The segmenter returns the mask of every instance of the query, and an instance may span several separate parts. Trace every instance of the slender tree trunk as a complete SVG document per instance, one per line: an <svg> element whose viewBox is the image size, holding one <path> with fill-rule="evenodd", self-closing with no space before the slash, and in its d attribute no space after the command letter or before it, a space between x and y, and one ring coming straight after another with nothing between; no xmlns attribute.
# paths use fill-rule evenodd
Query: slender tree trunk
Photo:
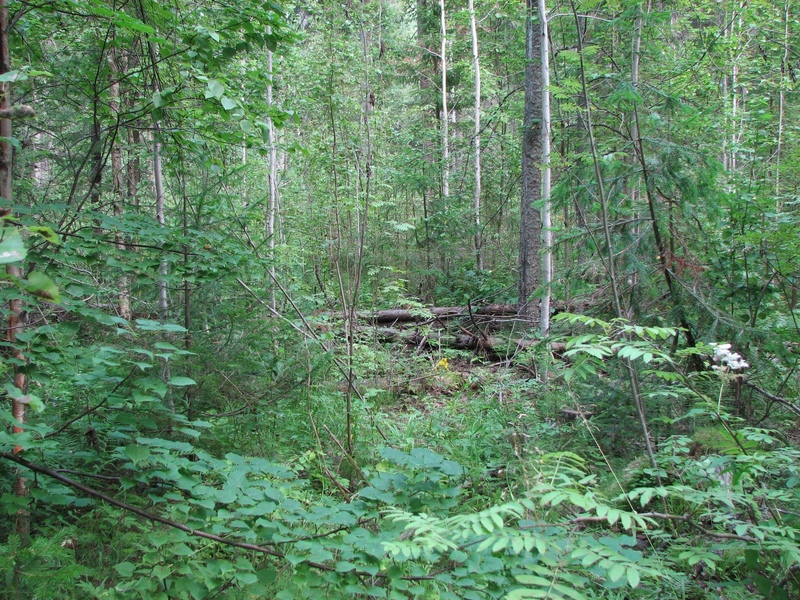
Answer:
<svg viewBox="0 0 800 600"><path fill-rule="evenodd" d="M542 199L543 203L541 220L542 220L543 251L542 262L542 285L544 289L541 305L541 319L540 326L543 336L548 334L550 327L550 318L551 290L553 278L553 263L551 209L551 167L550 163L551 149L551 115L550 100L549 35L546 0L538 0L538 7L541 36L541 84L542 124L541 128L542 146Z"/></svg>
<svg viewBox="0 0 800 600"><path fill-rule="evenodd" d="M781 166L785 111L785 94L786 78L789 62L789 58L790 4L788 0L784 3L784 53L782 57L779 90L778 122L775 174L775 192L779 211L782 206L781 191Z"/></svg>
<svg viewBox="0 0 800 600"><path fill-rule="evenodd" d="M475 229L474 242L476 258L476 268L479 272L483 270L484 266L482 246L481 199L482 192L481 171L481 71L479 56L479 49L474 0L469 0L470 25L471 29L475 87L474 118L474 145L475 151L474 174L474 207Z"/></svg>
<svg viewBox="0 0 800 600"><path fill-rule="evenodd" d="M526 60L524 89L525 93L522 143L520 229L519 273L519 293L518 302L520 314L525 317L534 325L540 325L541 313L539 300L531 297L540 284L540 274L539 253L541 245L541 212L535 205L541 200L542 188L542 175L540 167L542 156L542 103L541 35L534 21L538 7L533 0L526 0Z"/></svg>
<svg viewBox="0 0 800 600"><path fill-rule="evenodd" d="M21 299L17 297L9 300L9 314L5 338L17 363L14 367L13 384L23 395L27 389L27 378L25 372L19 365L24 364L26 359L17 345L17 334L24 328ZM13 165L13 148L11 142L13 135L11 118L0 119L0 197L10 202L13 197L12 173ZM9 12L7 0L0 0L0 76L11 71L11 63L8 34L9 22ZM12 400L13 432L17 434L23 433L23 427L26 421L26 404L17 400ZM20 508L16 515L16 532L24 537L29 534L30 523L28 511ZM8 110L11 106L11 82L0 83L0 110ZM28 480L17 472L13 490L17 497L22 498L28 495ZM8 276L18 279L23 279L23 270L19 265L9 264L6 268ZM14 580L17 595L20 574L15 565ZM20 453L23 448L16 446L13 453ZM10 215L10 209L2 212Z"/></svg>
<svg viewBox="0 0 800 600"><path fill-rule="evenodd" d="M270 293L269 303L272 309L276 310L276 292L274 284L275 276L275 219L278 200L277 173L278 173L276 135L273 120L270 112L273 105L273 53L268 49L267 54L267 71L268 75L266 89L267 118L269 153L268 165L269 199L268 213L266 223L266 234L269 241L269 257ZM271 34L271 28L267 28L267 33Z"/></svg>
<svg viewBox="0 0 800 600"><path fill-rule="evenodd" d="M191 313L192 288L188 279L184 279L183 284L183 311L184 321L183 326L185 330L184 337L184 349L188 351L191 349L193 341L191 331L192 324ZM186 177L183 173L181 179L182 205L182 226L184 238L188 240L189 232L188 225L190 208L186 185ZM185 390L185 399L187 407L187 417L191 422L196 418L194 400L194 386L191 386ZM183 245L183 256L184 272L189 273L190 257L190 245Z"/></svg>
<svg viewBox="0 0 800 600"><path fill-rule="evenodd" d="M422 187L420 191L422 204L424 235L421 245L423 249L426 275L421 278L419 284L419 295L427 300L430 299L430 293L435 287L434 277L432 273L432 255L431 251L432 239L429 218L431 211L431 187L428 183L429 174L434 171L433 164L435 152L429 138L423 136L422 147ZM419 84L422 127L427 128L431 122L435 122L435 117L428 108L430 104L427 94L432 85L432 79L430 75L434 70L428 68L428 61L433 53L428 51L427 44L427 30L425 17L428 10L427 0L416 0L417 24L417 44L420 49L420 53L418 61L419 69Z"/></svg>
<svg viewBox="0 0 800 600"><path fill-rule="evenodd" d="M448 66L447 57L447 36L446 21L445 0L440 0L441 41L440 52L441 78L441 98L442 104L441 119L442 151L442 194L443 198L449 198L449 181L450 177L449 166L449 118L447 76L447 70Z"/></svg>
<svg viewBox="0 0 800 600"><path fill-rule="evenodd" d="M160 131L158 123L154 123L153 148L153 177L154 189L156 200L156 216L159 227L165 228L165 216L163 182ZM166 260L162 260L160 264L159 271L160 276L158 286L158 294L159 316L162 321L167 320L168 304L167 283L166 278L168 271L168 265Z"/></svg>
<svg viewBox="0 0 800 600"><path fill-rule="evenodd" d="M159 227L165 228L165 214L161 149L160 130L158 122L154 122L153 143L153 180L156 199L156 216ZM167 283L168 265L167 261L162 259L159 269L158 294L159 318L162 323L166 322L168 315L168 296ZM161 374L164 381L168 381L170 377L169 361L164 361ZM166 404L170 411L174 413L174 400L169 392L166 397Z"/></svg>
<svg viewBox="0 0 800 600"><path fill-rule="evenodd" d="M122 176L122 151L118 139L114 139L111 151L113 211L115 218L119 218L123 215L124 195ZM110 68L111 79L109 89L109 103L112 115L116 120L118 128L120 120L120 89L119 76L120 72L116 50L112 49L108 57ZM125 273L119 277L117 284L118 292L118 308L120 316L127 320L131 320L130 294L128 278ZM115 248L124 252L125 246L123 235L117 231L115 235Z"/></svg>

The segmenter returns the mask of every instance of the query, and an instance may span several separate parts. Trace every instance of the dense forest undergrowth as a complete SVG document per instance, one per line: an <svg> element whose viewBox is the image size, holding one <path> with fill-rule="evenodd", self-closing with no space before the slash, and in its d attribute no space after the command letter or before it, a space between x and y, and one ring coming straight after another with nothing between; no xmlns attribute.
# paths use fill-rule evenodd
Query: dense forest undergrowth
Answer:
<svg viewBox="0 0 800 600"><path fill-rule="evenodd" d="M638 0L551 2L388 0L305 3L60 0L34 3L0 0L0 318L0 380L0 599L545 598L784 599L800 597L800 373L797 78L800 63L794 3L780 0L665 2Z"/></svg>

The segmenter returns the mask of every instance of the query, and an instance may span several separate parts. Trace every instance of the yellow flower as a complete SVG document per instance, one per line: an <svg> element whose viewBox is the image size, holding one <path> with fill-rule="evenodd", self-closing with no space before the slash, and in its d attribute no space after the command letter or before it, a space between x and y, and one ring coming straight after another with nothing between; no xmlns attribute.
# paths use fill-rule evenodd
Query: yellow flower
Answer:
<svg viewBox="0 0 800 600"><path fill-rule="evenodd" d="M446 371L449 370L449 362L447 358L441 358L436 365L435 370L442 369Z"/></svg>

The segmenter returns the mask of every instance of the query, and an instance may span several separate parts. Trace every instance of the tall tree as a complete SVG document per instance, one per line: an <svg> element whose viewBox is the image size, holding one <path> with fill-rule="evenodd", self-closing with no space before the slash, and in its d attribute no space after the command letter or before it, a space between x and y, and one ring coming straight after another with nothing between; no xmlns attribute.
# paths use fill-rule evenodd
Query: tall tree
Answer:
<svg viewBox="0 0 800 600"><path fill-rule="evenodd" d="M542 232L543 236L542 275L543 297L542 295L540 328L543 335L547 334L550 328L550 310L553 275L553 242L551 216L551 128L549 48L549 33L546 0L538 0L538 13L540 26L541 80L541 110L542 116L541 131L542 153Z"/></svg>
<svg viewBox="0 0 800 600"><path fill-rule="evenodd" d="M519 313L535 324L540 323L541 311L539 300L532 297L540 282L541 217L538 204L542 197L542 96L541 37L537 18L538 4L533 0L526 0L526 13L524 103L524 112L522 138L521 189L519 244L518 301Z"/></svg>
<svg viewBox="0 0 800 600"><path fill-rule="evenodd" d="M447 73L448 67L447 51L448 41L447 32L445 0L440 0L440 23L441 27L440 54L441 76L441 106L442 104L440 123L441 121L442 153L442 198L448 198L450 194L450 155L449 128L448 83Z"/></svg>
<svg viewBox="0 0 800 600"><path fill-rule="evenodd" d="M474 135L473 139L474 149L474 193L473 202L475 217L475 230L474 242L476 258L476 270L483 271L483 264L481 210L481 196L482 192L481 169L481 71L479 56L479 49L474 0L469 0L470 28L471 32L475 90L474 109Z"/></svg>
<svg viewBox="0 0 800 600"><path fill-rule="evenodd" d="M13 384L17 391L12 399L13 433L22 433L26 418L26 405L23 398L27 388L27 377L24 369L25 357L17 343L17 337L23 327L22 312L22 300L18 297L12 297L9 302L6 341L12 349L13 363ZM0 111L5 117L0 119L0 197L10 205L13 195L13 172L12 121L9 114L11 110L11 78L5 78L0 85ZM0 0L0 76L8 74L11 70L11 63L9 39L9 9L7 0ZM27 535L29 526L28 515L23 508L17 512L16 532ZM14 492L19 498L28 494L27 479L18 474L15 481ZM8 276L13 280L21 281L23 277L22 267L15 263L9 263L6 268ZM0 217L14 217L10 209L2 209L0 213ZM5 219L0 225L5 235ZM21 447L14 447L14 453L20 452Z"/></svg>

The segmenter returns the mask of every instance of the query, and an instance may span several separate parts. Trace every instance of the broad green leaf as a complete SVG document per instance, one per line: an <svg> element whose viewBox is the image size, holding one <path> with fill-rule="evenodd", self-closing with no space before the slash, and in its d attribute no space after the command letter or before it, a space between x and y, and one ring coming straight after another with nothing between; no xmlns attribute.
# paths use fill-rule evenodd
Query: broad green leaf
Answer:
<svg viewBox="0 0 800 600"><path fill-rule="evenodd" d="M608 577L612 582L616 582L622 578L626 573L626 567L622 564L614 564L608 572Z"/></svg>
<svg viewBox="0 0 800 600"><path fill-rule="evenodd" d="M138 463L146 459L150 456L150 451L148 448L138 445L129 445L124 448L125 453L134 463Z"/></svg>
<svg viewBox="0 0 800 600"><path fill-rule="evenodd" d="M205 93L206 99L214 98L218 100L222 99L225 91L225 87L222 83L217 80L212 79L208 81L207 86Z"/></svg>
<svg viewBox="0 0 800 600"><path fill-rule="evenodd" d="M25 289L34 295L50 302L56 303L60 301L60 293L55 283L50 278L39 271L33 271L28 277L28 282Z"/></svg>
<svg viewBox="0 0 800 600"><path fill-rule="evenodd" d="M637 569L632 567L628 567L626 571L628 584L631 588L635 588L639 585L640 581L640 575Z"/></svg>
<svg viewBox="0 0 800 600"><path fill-rule="evenodd" d="M224 109L228 111L233 110L237 105L235 101L224 95L221 99L221 103Z"/></svg>
<svg viewBox="0 0 800 600"><path fill-rule="evenodd" d="M167 103L161 91L158 91L153 94L152 98L152 102L155 108L158 109L163 108Z"/></svg>
<svg viewBox="0 0 800 600"><path fill-rule="evenodd" d="M169 381L170 385L182 387L184 386L197 385L193 379L187 377L181 376L172 377Z"/></svg>
<svg viewBox="0 0 800 600"><path fill-rule="evenodd" d="M136 569L136 565L130 562L126 561L115 565L114 569L123 577L131 577L134 573Z"/></svg>
<svg viewBox="0 0 800 600"><path fill-rule="evenodd" d="M2 230L2 240L0 240L0 264L5 264L23 261L27 255L27 251L21 235L16 227L4 227Z"/></svg>
<svg viewBox="0 0 800 600"><path fill-rule="evenodd" d="M59 236L54 232L52 228L45 226L29 226L25 229L36 235L40 236L49 242L55 245L61 244L61 240Z"/></svg>

